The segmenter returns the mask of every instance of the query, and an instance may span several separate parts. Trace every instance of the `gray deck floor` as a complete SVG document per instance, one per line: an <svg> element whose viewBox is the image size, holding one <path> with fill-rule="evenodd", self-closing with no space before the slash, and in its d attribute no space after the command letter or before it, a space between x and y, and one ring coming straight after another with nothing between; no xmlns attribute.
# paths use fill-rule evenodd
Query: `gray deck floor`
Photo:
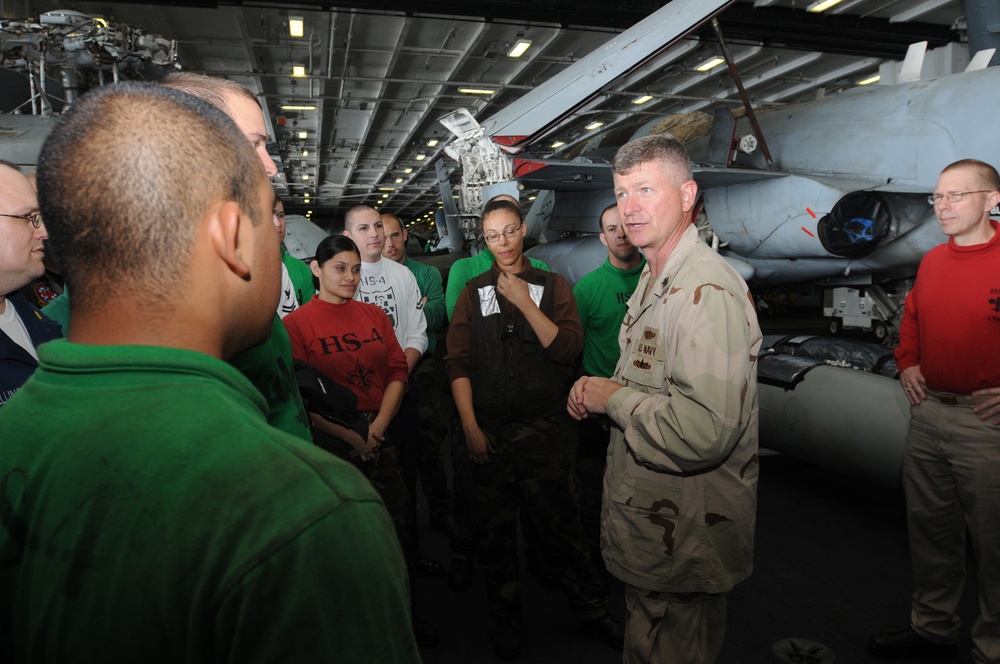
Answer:
<svg viewBox="0 0 1000 664"><path fill-rule="evenodd" d="M822 643L833 651L839 664L864 664L881 661L866 655L865 644L871 633L898 629L907 625L911 581L901 493L842 478L779 455L764 455L761 461L754 575L731 592L729 608L729 631L720 661L724 664L764 664L784 661L771 652L774 642L791 637ZM481 578L477 576L473 588L460 594L449 590L444 579L417 579L419 612L437 625L443 634L441 646L421 651L427 664L452 664L496 661L486 639L490 627ZM540 590L526 574L522 575L525 612L523 663L620 663L621 653L581 636L560 593ZM960 639L960 655L954 662L970 662L968 628L976 602L969 582L962 611L966 624ZM423 552L445 563L449 558L446 537L426 530L422 535ZM623 616L621 586L614 586L611 596L612 613ZM803 657L802 662L820 663Z"/></svg>

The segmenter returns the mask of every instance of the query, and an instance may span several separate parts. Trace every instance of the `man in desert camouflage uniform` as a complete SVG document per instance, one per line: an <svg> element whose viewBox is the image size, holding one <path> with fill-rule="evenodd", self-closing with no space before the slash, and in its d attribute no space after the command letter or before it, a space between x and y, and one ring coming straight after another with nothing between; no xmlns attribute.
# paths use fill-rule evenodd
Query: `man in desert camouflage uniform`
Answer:
<svg viewBox="0 0 1000 664"><path fill-rule="evenodd" d="M613 166L619 211L631 243L643 249L648 261L633 295L618 339L622 355L612 379L583 376L571 389L568 410L579 420L591 413L608 413L613 424L603 495L602 550L608 571L626 583L627 624L624 662L715 662L726 633L726 592L751 573L758 465L758 413L756 361L762 338L745 281L720 257L700 241L690 214L698 195L689 159L682 145L668 135L639 138L620 149Z"/></svg>

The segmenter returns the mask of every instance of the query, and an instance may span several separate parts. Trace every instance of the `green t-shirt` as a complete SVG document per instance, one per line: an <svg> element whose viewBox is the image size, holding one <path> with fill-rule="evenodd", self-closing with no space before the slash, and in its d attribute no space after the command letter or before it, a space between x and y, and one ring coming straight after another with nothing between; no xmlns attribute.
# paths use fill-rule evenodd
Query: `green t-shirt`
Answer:
<svg viewBox="0 0 1000 664"><path fill-rule="evenodd" d="M65 288L63 293L52 301L47 304L43 309L43 313L52 320L56 322L61 326L63 337L65 338L68 332L69 326L69 290Z"/></svg>
<svg viewBox="0 0 1000 664"><path fill-rule="evenodd" d="M160 347L79 345L61 339L39 347L40 368L0 412L0 492L4 525L0 532L0 654L15 661L186 662L419 662L419 656L411 634L406 569L390 518L370 483L351 465L267 424L264 399L245 377L228 364L198 352Z"/></svg>
<svg viewBox="0 0 1000 664"><path fill-rule="evenodd" d="M281 246L282 255L282 260L288 272L294 288L297 302L300 306L311 300L316 291L311 270L308 265L301 260L289 254L283 245Z"/></svg>
<svg viewBox="0 0 1000 664"><path fill-rule="evenodd" d="M481 252L473 256L456 261L452 266L449 273L445 299L447 316L451 319L455 306L463 289L470 279L490 269L494 261L494 257L488 248L484 248ZM549 267L543 261L529 257L527 257L532 266L543 270L550 271Z"/></svg>
<svg viewBox="0 0 1000 664"><path fill-rule="evenodd" d="M414 276L422 298L428 298L422 309L425 317L428 342L427 354L433 355L436 347L436 336L433 332L445 323L445 299L443 287L443 282L440 271L436 268L408 257L404 264Z"/></svg>
<svg viewBox="0 0 1000 664"><path fill-rule="evenodd" d="M272 320L271 334L266 341L231 358L230 363L246 376L264 396L268 404L267 419L270 424L303 440L313 442L308 417L295 378L290 338L277 313Z"/></svg>
<svg viewBox="0 0 1000 664"><path fill-rule="evenodd" d="M640 265L629 270L622 270L613 266L608 258L600 267L584 276L573 289L584 333L583 366L588 375L608 378L613 375L620 355L618 337L627 308L627 302L635 289L642 271L647 261L643 256Z"/></svg>
<svg viewBox="0 0 1000 664"><path fill-rule="evenodd" d="M229 362L242 372L264 396L268 405L268 423L311 443L312 437L309 421L295 379L290 341L286 330L276 313L272 323L272 331L268 340L235 356ZM45 307L44 312L48 317L61 325L64 338L69 334L69 293L67 289L63 294Z"/></svg>

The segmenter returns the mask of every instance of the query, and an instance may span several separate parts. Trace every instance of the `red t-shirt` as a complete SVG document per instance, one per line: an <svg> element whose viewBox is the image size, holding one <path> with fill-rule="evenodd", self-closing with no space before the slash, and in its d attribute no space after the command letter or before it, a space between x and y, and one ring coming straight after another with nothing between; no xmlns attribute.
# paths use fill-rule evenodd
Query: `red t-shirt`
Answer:
<svg viewBox="0 0 1000 664"><path fill-rule="evenodd" d="M989 242L971 246L958 246L952 240L931 250L922 260L914 286L906 299L899 344L895 351L899 371L918 364L929 388L936 390L964 394L990 387L1000 387L1000 230L996 221L991 221L995 234Z"/></svg>
<svg viewBox="0 0 1000 664"><path fill-rule="evenodd" d="M364 411L379 411L386 385L395 380L407 381L408 369L406 358L397 340L389 319L380 307L353 300L340 304L325 302L316 297L286 316L282 321L286 327L291 341L293 356L312 365L343 385L351 388L358 396L358 409Z"/></svg>

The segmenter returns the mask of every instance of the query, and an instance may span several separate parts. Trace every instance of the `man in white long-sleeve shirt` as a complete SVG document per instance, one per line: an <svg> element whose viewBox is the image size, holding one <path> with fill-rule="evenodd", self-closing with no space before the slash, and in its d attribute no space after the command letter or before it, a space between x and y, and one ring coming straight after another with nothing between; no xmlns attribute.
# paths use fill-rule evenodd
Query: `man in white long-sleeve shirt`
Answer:
<svg viewBox="0 0 1000 664"><path fill-rule="evenodd" d="M391 321L400 346L406 356L410 377L407 394L399 411L387 430L389 437L398 448L401 468L405 476L414 477L417 445L416 388L413 372L428 346L426 319L422 310L425 301L422 297L415 276L405 267L382 256L385 234L380 214L375 208L367 205L357 205L346 211L344 233L358 245L361 256L361 280L354 297L360 301L376 305L383 309ZM408 508L406 529L410 534L412 545L407 562L412 573L428 576L444 576L444 569L441 563L421 555L417 548L415 509ZM419 645L436 645L439 638L436 628L415 615L414 627Z"/></svg>
<svg viewBox="0 0 1000 664"><path fill-rule="evenodd" d="M383 260L382 251L385 240L385 235L379 212L373 206L359 205L349 209L345 217L345 229L342 233L351 238L357 244L361 254L361 282L355 294L355 299L376 305L383 309L392 322L399 343L407 357L408 366L411 373L427 348L426 320L422 311L423 303L416 280L408 269L390 260Z"/></svg>

